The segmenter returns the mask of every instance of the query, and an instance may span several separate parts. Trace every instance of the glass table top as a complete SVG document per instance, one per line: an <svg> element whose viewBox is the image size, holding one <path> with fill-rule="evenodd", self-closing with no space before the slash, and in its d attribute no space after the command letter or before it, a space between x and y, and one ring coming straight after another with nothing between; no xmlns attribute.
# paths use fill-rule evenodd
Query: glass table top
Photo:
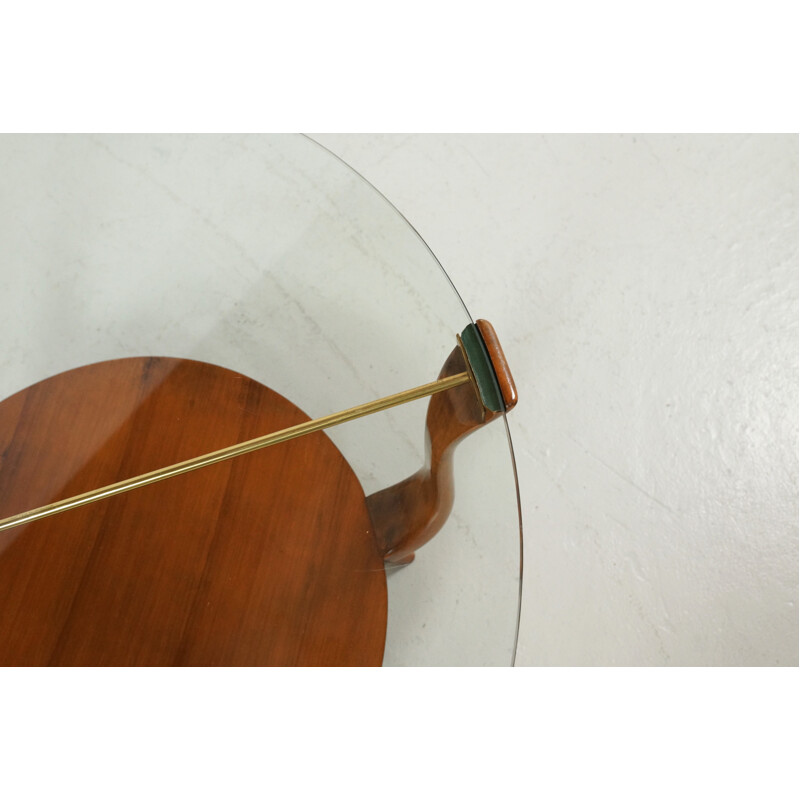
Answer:
<svg viewBox="0 0 800 800"><path fill-rule="evenodd" d="M180 135L24 136L0 136L0 287L3 313L0 317L0 400L44 378L85 364L131 356L165 356L210 362L241 373L274 389L315 418L434 380L470 315L438 261L402 215L373 187L324 148L300 135ZM507 665L514 662L521 584L521 534L513 451L503 417L461 441L455 453L455 506L445 526L408 567L388 570L389 615L384 665ZM328 434L353 468L367 495L412 475L423 463L426 401L422 400L328 430ZM492 320L501 338L503 320Z"/></svg>

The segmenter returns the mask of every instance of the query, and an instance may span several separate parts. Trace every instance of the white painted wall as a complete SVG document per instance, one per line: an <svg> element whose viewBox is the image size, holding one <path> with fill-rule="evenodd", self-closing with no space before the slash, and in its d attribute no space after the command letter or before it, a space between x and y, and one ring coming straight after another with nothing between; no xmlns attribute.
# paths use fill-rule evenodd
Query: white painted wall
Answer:
<svg viewBox="0 0 800 800"><path fill-rule="evenodd" d="M373 183L408 217L447 269L473 315L493 320L514 371L521 399L510 420L520 472L525 532L525 585L517 665L789 665L798 663L797 348L798 144L797 136L557 136L313 134Z"/></svg>

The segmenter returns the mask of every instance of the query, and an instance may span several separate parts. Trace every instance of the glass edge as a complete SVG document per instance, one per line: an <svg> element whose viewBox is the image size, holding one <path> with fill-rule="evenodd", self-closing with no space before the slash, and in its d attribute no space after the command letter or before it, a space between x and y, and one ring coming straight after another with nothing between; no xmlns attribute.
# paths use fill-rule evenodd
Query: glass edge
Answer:
<svg viewBox="0 0 800 800"><path fill-rule="evenodd" d="M435 254L416 228L398 208L373 184L358 171L333 151L307 134L300 133L306 140L328 153L362 181L388 204L406 224L429 253L454 292L470 322L474 325L474 320L465 303L449 275ZM514 484L517 502L517 511L519 535L519 580L517 606L517 615L510 667L515 666L519 638L521 616L523 581L524 547L521 501L517 468L513 444L505 411L502 416L505 428L514 480Z"/></svg>
<svg viewBox="0 0 800 800"><path fill-rule="evenodd" d="M337 154L307 134L300 133L306 140L330 154L378 195L388 204L406 224L429 253L439 268L442 274L453 290L470 322L474 324L474 320L462 298L449 275L433 251L415 227L401 211L372 183L363 175Z"/></svg>
<svg viewBox="0 0 800 800"><path fill-rule="evenodd" d="M519 533L519 578L517 608L517 616L511 662L512 667L516 666L516 660L520 630L523 590L524 560L524 545L523 522L520 489L514 448L506 413L503 412L503 423L505 427L514 480L517 503L517 509Z"/></svg>

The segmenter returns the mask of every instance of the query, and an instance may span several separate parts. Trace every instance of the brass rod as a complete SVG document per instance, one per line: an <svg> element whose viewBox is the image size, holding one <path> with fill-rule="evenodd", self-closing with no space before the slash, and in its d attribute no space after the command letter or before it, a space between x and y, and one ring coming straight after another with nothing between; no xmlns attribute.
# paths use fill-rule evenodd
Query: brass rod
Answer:
<svg viewBox="0 0 800 800"><path fill-rule="evenodd" d="M468 371L430 383L275 432L106 486L0 520L0 532L19 525L40 519L198 469L279 443L315 432L467 383L471 380Z"/></svg>

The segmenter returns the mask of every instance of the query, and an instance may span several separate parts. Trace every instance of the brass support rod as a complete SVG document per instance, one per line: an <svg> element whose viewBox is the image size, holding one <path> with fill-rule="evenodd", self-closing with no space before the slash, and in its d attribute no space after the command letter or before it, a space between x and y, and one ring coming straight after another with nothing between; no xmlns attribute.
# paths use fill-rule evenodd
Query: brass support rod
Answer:
<svg viewBox="0 0 800 800"><path fill-rule="evenodd" d="M467 371L430 383L275 432L147 473L59 501L0 520L0 532L16 526L43 518L173 477L276 444L315 432L467 383L472 379Z"/></svg>

